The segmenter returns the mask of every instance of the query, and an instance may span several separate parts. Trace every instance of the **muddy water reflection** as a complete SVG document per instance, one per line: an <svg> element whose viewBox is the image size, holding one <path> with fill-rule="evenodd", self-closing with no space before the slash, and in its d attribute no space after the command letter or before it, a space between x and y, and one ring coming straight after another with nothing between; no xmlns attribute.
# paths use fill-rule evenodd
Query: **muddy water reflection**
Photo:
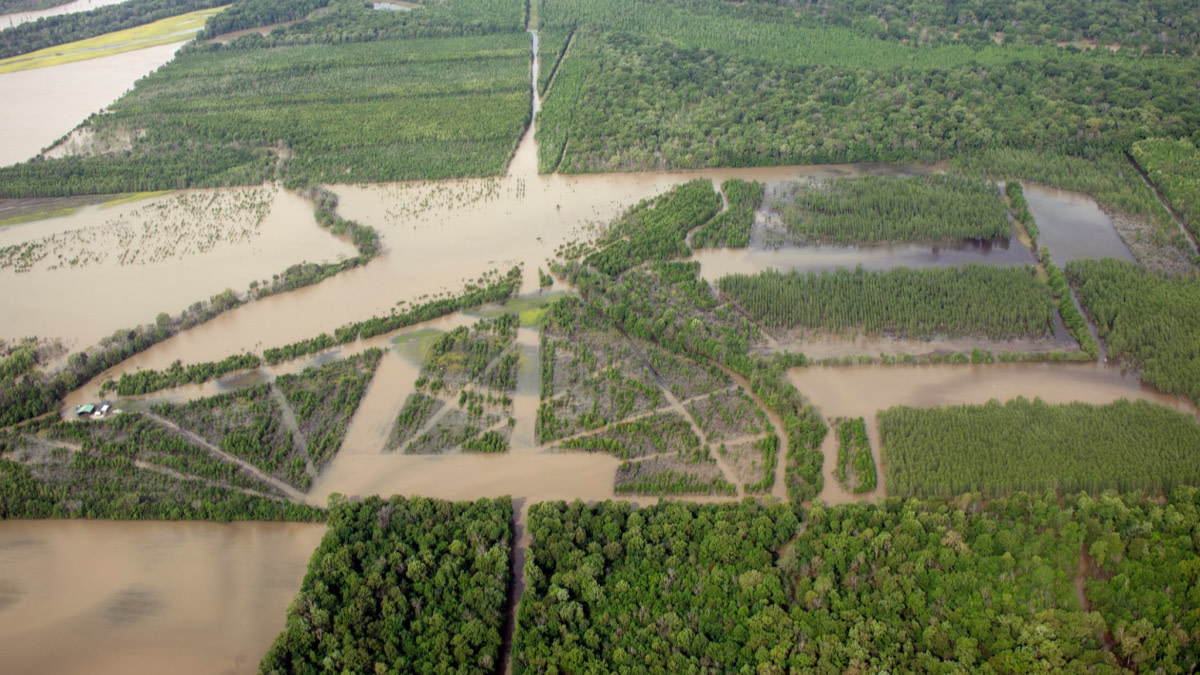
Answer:
<svg viewBox="0 0 1200 675"><path fill-rule="evenodd" d="M1150 400L1183 411L1196 412L1184 399L1163 394L1144 384L1133 374L1099 364L1014 364L816 367L792 369L789 374L790 380L828 416L873 416L876 411L898 405L922 407L959 404L981 404L993 399L1004 401L1020 396L1041 398L1049 403L1078 401L1090 403L1107 403L1121 398Z"/></svg>
<svg viewBox="0 0 1200 675"><path fill-rule="evenodd" d="M0 107L0 165L8 165L28 160L73 129L92 113L97 112L117 99L139 79L171 60L182 44L171 44L133 51L102 58L39 69L0 74L0 91L4 92L5 104Z"/></svg>
<svg viewBox="0 0 1200 675"><path fill-rule="evenodd" d="M253 673L270 643L283 627L286 607L299 588L308 559L323 534L324 525L273 524L125 523L90 521L0 521L0 598L7 587L16 600L0 606L0 670L10 674L203 673Z"/></svg>
<svg viewBox="0 0 1200 675"><path fill-rule="evenodd" d="M1123 260L1134 261L1134 257L1115 229L1112 219L1087 195L1029 184L1024 184L1025 195L1040 231L1039 244L1049 249L1053 259L1060 266L1071 260L1090 258L1115 257Z"/></svg>
<svg viewBox="0 0 1200 675"><path fill-rule="evenodd" d="M820 246L788 247L771 250L756 249L709 249L698 251L694 257L701 262L701 273L704 278L712 281L731 274L753 274L768 269L784 271L820 271L861 266L867 270L885 270L903 266L913 268L945 267L973 263L1001 265L1022 265L1035 263L1030 251L1014 238L992 242L957 242L949 244L913 244L882 246Z"/></svg>

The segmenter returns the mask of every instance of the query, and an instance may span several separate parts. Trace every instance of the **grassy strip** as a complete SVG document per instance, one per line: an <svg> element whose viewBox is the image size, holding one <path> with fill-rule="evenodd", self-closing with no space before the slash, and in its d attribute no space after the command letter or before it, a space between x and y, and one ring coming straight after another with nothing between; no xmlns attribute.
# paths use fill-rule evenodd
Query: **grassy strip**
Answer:
<svg viewBox="0 0 1200 675"><path fill-rule="evenodd" d="M173 191L167 190L160 190L158 191L147 191L115 196L114 198L108 199L102 202L102 206L106 208L143 200L165 195L169 194Z"/></svg>
<svg viewBox="0 0 1200 675"><path fill-rule="evenodd" d="M42 211L34 212L13 216L0 220L0 227L38 221L53 218L63 217L73 215L83 208L83 206L74 206Z"/></svg>
<svg viewBox="0 0 1200 675"><path fill-rule="evenodd" d="M185 41L201 30L209 17L225 8L211 8L164 19L148 24L70 43L42 49L31 53L0 60L0 74L48 67L110 56L155 46Z"/></svg>
<svg viewBox="0 0 1200 675"><path fill-rule="evenodd" d="M56 197L26 200L14 200L0 207L0 227L71 215L85 207L99 204L105 208L162 195L169 194L169 191L160 191L109 195L82 195L67 197Z"/></svg>

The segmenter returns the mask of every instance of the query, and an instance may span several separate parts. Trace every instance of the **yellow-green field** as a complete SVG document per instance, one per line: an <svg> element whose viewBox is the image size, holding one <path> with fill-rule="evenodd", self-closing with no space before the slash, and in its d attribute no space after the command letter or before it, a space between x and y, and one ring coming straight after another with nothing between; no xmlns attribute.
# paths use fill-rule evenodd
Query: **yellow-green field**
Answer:
<svg viewBox="0 0 1200 675"><path fill-rule="evenodd" d="M87 206L100 205L105 208L142 200L171 193L169 191L119 194L115 195L83 195L68 197L19 200L6 200L0 203L0 227L71 215Z"/></svg>
<svg viewBox="0 0 1200 675"><path fill-rule="evenodd" d="M218 7L175 16L148 24L53 47L6 59L0 61L0 74L45 67L108 56L150 47L184 41L189 39L202 29L208 17L222 11L225 7Z"/></svg>
<svg viewBox="0 0 1200 675"><path fill-rule="evenodd" d="M116 198L104 201L103 206L105 208L147 199L172 193L169 189L162 191L153 191L134 193L119 196Z"/></svg>

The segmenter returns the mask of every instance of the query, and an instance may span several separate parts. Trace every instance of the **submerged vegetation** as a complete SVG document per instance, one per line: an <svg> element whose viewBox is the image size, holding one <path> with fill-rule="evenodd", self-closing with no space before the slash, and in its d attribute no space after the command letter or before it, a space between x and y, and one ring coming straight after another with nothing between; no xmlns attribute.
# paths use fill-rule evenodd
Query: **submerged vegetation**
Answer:
<svg viewBox="0 0 1200 675"><path fill-rule="evenodd" d="M350 419L360 403L382 354L380 349L370 349L360 354L319 366L311 366L296 375L281 375L272 383L259 384L211 397L193 400L183 404L162 403L152 406L151 410L230 455L247 460L262 470L302 490L307 490L315 476L336 454L345 435Z"/></svg>
<svg viewBox="0 0 1200 675"><path fill-rule="evenodd" d="M319 366L308 366L301 374L279 376L274 383L294 412L299 434L304 440L308 460L318 472L330 462L339 449L351 419L365 393L383 353L379 348L371 348L360 354Z"/></svg>
<svg viewBox="0 0 1200 675"><path fill-rule="evenodd" d="M1078 403L1054 405L1019 398L1003 404L997 401L981 406L955 406L927 409L897 407L878 413L888 495L949 496L970 492L999 496L1019 491L1099 492L1109 488L1167 495L1175 486L1200 484L1200 429L1193 417L1147 401L1131 402L1124 400L1101 406Z"/></svg>
<svg viewBox="0 0 1200 675"><path fill-rule="evenodd" d="M86 424L47 420L6 432L0 440L0 519L66 518L184 520L322 520L324 511L284 500L274 488L243 469L141 414L124 413L110 419Z"/></svg>
<svg viewBox="0 0 1200 675"><path fill-rule="evenodd" d="M510 299L520 288L522 273L520 267L513 267L503 276L497 271L486 273L475 282L467 284L458 296L448 295L422 303L402 312L393 311L387 316L379 316L345 325L336 329L333 336L323 333L313 338L280 347L269 348L263 351L263 359L270 364L274 364L362 339L370 338L459 311L486 304Z"/></svg>
<svg viewBox="0 0 1200 675"><path fill-rule="evenodd" d="M255 354L241 354L228 357L217 362L209 362L189 365L184 367L178 359L163 371L149 369L136 371L132 373L123 373L117 381L110 380L105 383L104 390L115 390L119 396L135 396L187 384L197 384L221 377L232 372L256 368L262 364L262 360Z"/></svg>
<svg viewBox="0 0 1200 675"><path fill-rule="evenodd" d="M205 322L217 315L242 304L242 300L230 289L214 296L207 301L195 303L176 318L162 312L154 323L116 331L110 336L101 339L98 344L69 356L65 367L53 372L28 368L14 374L13 378L0 380L0 426L8 426L52 412L65 395L104 371L178 333Z"/></svg>
<svg viewBox="0 0 1200 675"><path fill-rule="evenodd" d="M697 178L632 207L591 242L563 247L537 284L577 289L520 315L501 307L474 324L424 337L420 376L391 429L384 451L505 453L514 435L520 325L541 330L536 441L556 451L603 452L619 460L613 494L771 497L724 504L545 503L528 505L529 556L518 566L511 498L454 504L416 497L332 496L328 530L261 672L495 672L501 668L516 568L525 582L511 643L512 672L1027 672L1188 671L1200 658L1196 583L1200 427L1191 416L1149 403L1051 405L1026 399L933 409L895 408L880 413L881 465L890 497L875 505L809 506L822 492L826 422L786 373L809 363L763 330L904 337L1049 340L1057 311L1090 359L1101 353L1071 295L1074 289L1114 360L1141 370L1146 381L1200 403L1200 291L1194 274L1166 277L1120 261L1074 261L1062 271L1040 250L1040 266L733 275L710 287L689 257L693 247L746 247L767 189L755 181ZM543 32L539 167L568 172L832 162L949 161L949 175L826 181L782 190L767 202L800 242L842 244L1008 237L1007 206L1036 245L1038 233L1018 178L1091 192L1106 209L1148 221L1151 244L1183 251L1186 243L1123 153L1130 151L1181 214L1192 214L1186 175L1200 118L1194 8L1169 0L1006 6L843 3L444 0L393 13L350 0L239 0L209 22L204 37L268 27L225 43L195 44L84 127L102 140L131 139L121 152L94 151L0 169L0 195L29 196L278 181L313 201L318 223L355 244L360 255L333 263L300 263L251 291L251 298L286 292L372 260L385 246L375 229L339 217L329 184L501 174L530 119L527 23ZM72 424L46 417L0 435L0 516L319 520L326 512L294 503L336 454L383 353L374 349L220 396ZM0 357L0 425L49 413L69 390L150 346L246 301L231 290L153 325L118 332L48 374L59 349L33 340L5 346ZM111 386L130 396L305 356L511 297L521 288L520 266L419 303L258 354L125 375ZM879 488L864 417L837 425L837 480L859 495ZM975 350L904 358L982 364L1025 357ZM483 201L499 193L498 181L435 197ZM15 270L42 253L29 246L0 253ZM1086 358L1061 351L1033 358Z"/></svg>
<svg viewBox="0 0 1200 675"><path fill-rule="evenodd" d="M684 399L729 387L724 377L737 377L765 408L779 416L780 431L786 434L785 481L788 496L797 502L816 496L822 485L820 445L828 429L803 396L784 379L788 357L768 359L751 353L750 344L759 338L759 331L730 304L718 301L709 285L699 277L699 263L657 262L622 273L616 280L575 260L559 264L558 270L581 290L582 298L566 297L556 301L547 314L545 333L571 339L543 340L542 403L538 418L538 439L547 440L594 428L660 405L658 379L662 379L673 396ZM639 345L652 369L628 366L628 349L611 332L600 352L595 346L598 334L616 328L631 339L626 345ZM560 411L571 400L579 400L572 408L573 422L565 423ZM571 388L561 397L556 395L568 382L586 383L584 387ZM763 482L774 485L775 467L769 465ZM605 378L585 379L589 373L603 366ZM593 398L572 399L580 392L594 391ZM678 476L668 472L662 483L674 483ZM686 360L672 366L667 356ZM741 482L730 476L725 478L730 483Z"/></svg>
<svg viewBox="0 0 1200 675"><path fill-rule="evenodd" d="M512 399L520 357L514 343L518 322L517 314L505 313L494 319L481 319L472 328L460 327L438 335L428 347L414 393L409 395L389 435L386 450L400 449L409 454L438 454L457 448L467 451L492 453L508 451L512 422Z"/></svg>
<svg viewBox="0 0 1200 675"><path fill-rule="evenodd" d="M156 404L151 409L153 413L167 419L228 454L246 460L264 472L303 490L309 486L311 478L306 472L306 458L292 430L286 427L279 402L272 396L269 384L260 384L211 397L193 400L183 404L167 403Z"/></svg>

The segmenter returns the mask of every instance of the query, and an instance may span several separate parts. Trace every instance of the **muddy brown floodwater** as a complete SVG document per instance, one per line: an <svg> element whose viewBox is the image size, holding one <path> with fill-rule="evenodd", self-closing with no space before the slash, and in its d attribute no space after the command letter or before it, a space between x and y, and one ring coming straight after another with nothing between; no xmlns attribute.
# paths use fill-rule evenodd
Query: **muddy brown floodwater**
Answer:
<svg viewBox="0 0 1200 675"><path fill-rule="evenodd" d="M235 524L74 521L0 521L0 670L11 675L93 675L167 672L184 674L255 673L262 655L283 626L286 607L298 591L309 558L324 533L324 525L275 523L239 523Z"/></svg>
<svg viewBox="0 0 1200 675"><path fill-rule="evenodd" d="M1039 245L1049 249L1053 260L1060 266L1071 260L1080 259L1113 257L1132 262L1135 258L1114 227L1113 219L1101 209L1095 200L1088 195L1030 184L1024 184L1024 192L1040 232Z"/></svg>
<svg viewBox="0 0 1200 675"><path fill-rule="evenodd" d="M6 291L0 295L0 339L33 335L65 338L81 350L117 329L152 322L159 312L176 314L193 303L230 288L243 293L252 281L262 281L300 261L328 261L357 254L353 246L321 229L313 218L311 204L291 193L271 188L246 188L220 191L193 191L113 206L92 206L70 216L0 228L0 248L31 243L47 256L28 271L18 271L15 266L0 268L0 282ZM264 213L262 219L247 216L248 204Z"/></svg>
<svg viewBox="0 0 1200 675"><path fill-rule="evenodd" d="M838 417L864 417L873 453L880 471L880 496L886 490L880 458L880 440L876 415L878 411L900 405L924 407L966 404L982 404L994 399L1005 401L1021 396L1031 399L1038 396L1049 403L1083 402L1102 405L1122 398L1153 401L1194 415L1197 410L1184 399L1160 393L1142 382L1134 375L1116 368L1093 363L1067 364L1008 364L893 366L872 365L862 366L796 368L789 371L789 379L820 411L827 420ZM833 473L836 468L837 442L831 433L823 445L825 484L821 497L827 504L845 503L857 499L839 487Z"/></svg>
<svg viewBox="0 0 1200 675"><path fill-rule="evenodd" d="M41 18L88 11L105 6L119 4L127 0L75 0L58 6L41 10L17 12L0 15L0 29L12 27Z"/></svg>
<svg viewBox="0 0 1200 675"><path fill-rule="evenodd" d="M5 673L251 672L284 622L284 613L324 528L283 524L108 523L94 522L0 522L0 641ZM307 288L248 304L149 349L96 380L143 368L164 368L177 359L189 364L295 342L442 292L455 292L486 270L524 266L523 293L536 292L537 272L560 244L581 238L640 200L697 177L718 183L732 176L772 183L813 178L925 172L936 168L877 165L787 167L689 172L573 176L537 175L537 149L529 129L503 177L452 181L336 186L340 215L378 228L385 253L369 264ZM539 383L537 333L522 328L517 341L522 359L514 401L512 451L498 455L454 452L433 456L383 452L392 425L419 372L419 335L405 340L391 334L343 346L331 352L231 378L264 379L379 345L387 350L334 460L316 480L306 500L322 506L334 492L350 496L406 494L452 499L514 495L523 509L542 500L611 499L619 460L609 455L543 451L534 439ZM255 236L212 235L230 241L207 250L162 249L130 266L109 255L76 267L47 263L1 270L0 338L37 334L66 339L81 349L117 329L151 321L161 311L174 313L229 286L238 291L301 260L331 260L354 251L316 227L308 203L275 187L269 212ZM880 454L875 412L895 404L926 406L1039 396L1050 402L1144 397L1191 411L1179 400L1156 393L1120 371L1090 364L997 364L981 366L797 368L789 376L826 416L864 416L875 455ZM1004 246L832 248L700 252L705 277L772 267L799 269L946 265L972 261L1012 264L1033 262L1027 250L1016 241ZM0 230L0 247L77 234L148 207L136 204L84 210L73 216ZM1028 188L1048 244L1069 260L1068 242L1097 235L1069 223L1095 221L1085 205ZM831 434L825 446L826 503L879 498L848 495L833 478L836 443ZM27 112L53 107L55 92L71 86L55 68L32 71L51 82L49 98L12 107ZM225 381L158 394L175 401L215 393L234 383ZM416 334L472 323L475 318L460 314L411 328ZM38 149L56 138L115 94L74 117L65 129L41 128ZM67 405L94 398L96 383L68 396ZM238 192L207 192L218 205ZM124 55L60 68L113 63Z"/></svg>
<svg viewBox="0 0 1200 675"><path fill-rule="evenodd" d="M988 242L956 242L948 244L915 244L868 246L809 246L772 249L709 249L698 251L694 257L701 262L702 276L712 282L731 274L753 274L769 269L804 272L856 267L860 265L866 270L886 270L898 267L921 268L958 266L968 263L1003 265L1035 264L1032 255L1015 237L1008 241Z"/></svg>
<svg viewBox="0 0 1200 675"><path fill-rule="evenodd" d="M171 60L183 43L178 43L142 49L106 57L37 69L0 74L0 92L4 93L5 104L0 107L0 166L26 161L68 133L90 115L106 107L131 88L136 81Z"/></svg>

